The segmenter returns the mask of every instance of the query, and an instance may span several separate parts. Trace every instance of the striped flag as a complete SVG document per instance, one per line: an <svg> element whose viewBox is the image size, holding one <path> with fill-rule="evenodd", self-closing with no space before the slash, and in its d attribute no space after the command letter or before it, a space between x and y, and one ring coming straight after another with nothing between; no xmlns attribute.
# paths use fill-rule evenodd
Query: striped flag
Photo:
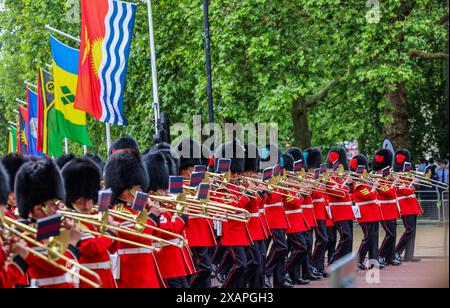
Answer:
<svg viewBox="0 0 450 308"><path fill-rule="evenodd" d="M190 187L198 187L201 183L205 177L205 172L194 172L191 174Z"/></svg>
<svg viewBox="0 0 450 308"><path fill-rule="evenodd" d="M24 107L19 105L19 109L18 130L18 145L19 153L26 155L28 154L28 138L27 134L28 118L28 110Z"/></svg>
<svg viewBox="0 0 450 308"><path fill-rule="evenodd" d="M40 219L38 219L36 223L37 225L37 233L36 240L38 241L42 241L49 238L53 236L57 236L60 234L61 222L61 215L57 214L50 216Z"/></svg>
<svg viewBox="0 0 450 308"><path fill-rule="evenodd" d="M169 181L169 193L172 194L181 194L183 191L183 178L179 176L170 176Z"/></svg>
<svg viewBox="0 0 450 308"><path fill-rule="evenodd" d="M136 4L112 0L81 0L82 24L79 66L79 78L76 96L75 107L90 114L99 121L119 125L127 125L124 113L124 106L123 101L129 52L131 43L136 11Z"/></svg>

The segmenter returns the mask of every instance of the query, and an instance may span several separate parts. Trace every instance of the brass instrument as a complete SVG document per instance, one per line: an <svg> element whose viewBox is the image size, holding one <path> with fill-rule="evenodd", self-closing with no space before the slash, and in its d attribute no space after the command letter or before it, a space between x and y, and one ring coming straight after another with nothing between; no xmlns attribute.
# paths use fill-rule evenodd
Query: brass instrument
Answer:
<svg viewBox="0 0 450 308"><path fill-rule="evenodd" d="M6 216L2 216L0 219L0 226L2 229L3 236L8 236L13 235L18 237L35 246L48 252L48 257L32 248L27 247L27 252L33 255L63 271L75 277L94 288L100 288L102 284L101 278L98 274L74 261L64 255L64 251L67 249L68 243L65 243L65 240L59 237L50 238L48 244L46 245L23 233L8 225L9 224L28 233L37 234L37 230L34 228L16 221ZM63 260L67 263L94 277L97 281L97 283L83 276L78 272L68 268L67 267L56 262L59 258ZM67 232L63 235L62 237L67 236Z"/></svg>

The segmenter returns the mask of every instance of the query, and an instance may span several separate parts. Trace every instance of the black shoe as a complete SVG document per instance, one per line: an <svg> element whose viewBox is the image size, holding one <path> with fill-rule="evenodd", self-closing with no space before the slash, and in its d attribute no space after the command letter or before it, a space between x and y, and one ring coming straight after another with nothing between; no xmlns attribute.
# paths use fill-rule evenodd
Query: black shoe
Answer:
<svg viewBox="0 0 450 308"><path fill-rule="evenodd" d="M293 284L293 280L290 278L289 274L286 274L285 279L287 283L292 284Z"/></svg>
<svg viewBox="0 0 450 308"><path fill-rule="evenodd" d="M359 262L357 265L358 269L365 271L369 270L368 269L363 263Z"/></svg>
<svg viewBox="0 0 450 308"><path fill-rule="evenodd" d="M316 268L312 268L312 272L313 274L322 278L323 278L322 273L318 270Z"/></svg>
<svg viewBox="0 0 450 308"><path fill-rule="evenodd" d="M264 288L272 288L271 281L270 282L270 277L265 276L264 279Z"/></svg>
<svg viewBox="0 0 450 308"><path fill-rule="evenodd" d="M310 280L303 279L301 278L296 278L298 279L294 279L293 281L295 285L306 285L310 284Z"/></svg>
<svg viewBox="0 0 450 308"><path fill-rule="evenodd" d="M400 255L402 254L396 253L395 254L395 259L401 262L405 261L404 260L402 256Z"/></svg>
<svg viewBox="0 0 450 308"><path fill-rule="evenodd" d="M394 260L389 260L387 261L387 265L392 266L399 266L403 263L402 262L397 260L398 259L392 259Z"/></svg>
<svg viewBox="0 0 450 308"><path fill-rule="evenodd" d="M406 262L412 262L414 263L421 262L421 259L419 258L414 257L412 258L403 260Z"/></svg>
<svg viewBox="0 0 450 308"><path fill-rule="evenodd" d="M380 270L385 268L387 266L383 263L379 263L379 262L375 264L371 264L369 269L371 269L375 268L380 269Z"/></svg>
<svg viewBox="0 0 450 308"><path fill-rule="evenodd" d="M217 272L216 275L217 280L222 284L225 282L226 278L227 277L219 272Z"/></svg>
<svg viewBox="0 0 450 308"><path fill-rule="evenodd" d="M286 282L283 283L278 285L274 285L274 288L278 289L287 288L294 288L294 286L293 285Z"/></svg>
<svg viewBox="0 0 450 308"><path fill-rule="evenodd" d="M319 271L323 278L329 278L329 276L328 272L325 271L325 270L321 270Z"/></svg>
<svg viewBox="0 0 450 308"><path fill-rule="evenodd" d="M308 273L310 274L303 275L302 278L303 279L305 280L316 281L321 279L321 277L313 274L314 273Z"/></svg>

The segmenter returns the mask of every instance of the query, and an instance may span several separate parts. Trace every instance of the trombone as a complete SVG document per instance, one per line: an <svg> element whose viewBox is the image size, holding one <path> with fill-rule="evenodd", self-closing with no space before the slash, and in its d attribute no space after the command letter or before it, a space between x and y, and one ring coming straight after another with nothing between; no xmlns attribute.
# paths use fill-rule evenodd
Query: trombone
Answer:
<svg viewBox="0 0 450 308"><path fill-rule="evenodd" d="M61 234L62 237L54 237L50 238L48 245L46 245L23 233L22 233L6 224L4 221L26 232L33 234L38 234L36 229L22 223L16 221L6 216L2 216L0 219L0 226L3 230L21 238L27 242L47 252L48 256L44 255L43 253L39 252L32 248L27 247L27 252L65 272L73 276L94 288L100 288L102 284L101 278L98 274L67 257L63 254L67 248L67 245L62 238L64 234ZM74 267L76 267L97 279L97 283L83 276L75 270L67 268L67 267L56 262L59 258L63 260ZM64 232L67 237L67 232Z"/></svg>

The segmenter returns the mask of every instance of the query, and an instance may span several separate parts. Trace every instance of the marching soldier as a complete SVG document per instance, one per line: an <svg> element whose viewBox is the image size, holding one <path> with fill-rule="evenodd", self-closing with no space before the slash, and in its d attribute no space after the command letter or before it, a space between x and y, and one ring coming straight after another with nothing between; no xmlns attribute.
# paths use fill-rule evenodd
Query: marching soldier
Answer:
<svg viewBox="0 0 450 308"><path fill-rule="evenodd" d="M101 170L99 166L93 161L87 158L79 158L71 161L64 166L62 173L66 194L65 203L68 208L82 214L91 215L94 205L98 200L98 194L100 190ZM114 241L109 238L94 235L89 232L99 232L99 228L90 223L82 222L80 224L83 231L79 247L80 255L79 260L80 264L98 274L102 281L102 288L117 288L113 275L110 257L110 252L114 252L115 248ZM81 280L79 288L88 288L91 287ZM118 226L110 216L108 225ZM112 236L116 236L116 232L112 230L107 230L106 233ZM93 277L82 271L83 276L93 280Z"/></svg>
<svg viewBox="0 0 450 308"><path fill-rule="evenodd" d="M382 214L382 219L381 223L385 232L385 236L379 250L379 260L381 264L396 266L402 265L395 257L395 249L397 234L397 219L401 218L396 197L396 190L395 180L391 185L384 183L376 187L378 202L380 206ZM379 172L386 168L391 168L393 161L393 153L389 150L383 149L376 152L372 162L373 170L375 172Z"/></svg>
<svg viewBox="0 0 450 308"><path fill-rule="evenodd" d="M60 208L59 202L64 201L65 193L62 178L59 170L55 163L49 159L42 158L34 161L30 161L24 164L19 170L16 177L15 190L15 194L18 208L21 218L29 220L33 223L34 221L54 215ZM31 287L48 288L74 288L74 283L73 278L66 272L50 264L31 254L30 254L26 260L29 266L28 273L31 279ZM79 250L76 248L80 240L81 231L74 223L64 220L64 228L70 231L69 246L63 256L75 261L79 258ZM64 266L67 262L62 259L60 259L56 262ZM46 252L42 251L38 248L32 248L45 254Z"/></svg>
<svg viewBox="0 0 450 308"><path fill-rule="evenodd" d="M146 191L149 184L149 180L147 171L142 161L136 142L130 138L121 138L115 142L111 148L111 154L105 166L105 187L112 190L112 194L111 201L113 205L113 209L126 214L137 215L137 211L133 210L131 206L137 192ZM132 245L124 243L117 243L118 249L118 263L116 277L116 281L119 288L159 288L165 286L162 279L153 254L153 250L145 248L138 248ZM146 224L152 226L157 226L159 220L160 212L159 208L153 204L148 204L147 206L150 213ZM152 240L120 232L118 232L119 237L150 246L152 245ZM120 226L128 229L135 230L135 224L129 221L118 219ZM155 234L154 229L146 227L142 233L150 235Z"/></svg>
<svg viewBox="0 0 450 308"><path fill-rule="evenodd" d="M185 235L192 253L196 271L192 277L190 283L192 288L211 288L212 263L209 249L215 248L217 244L211 220L204 218L192 217L188 217L187 225L185 228ZM190 138L182 140L175 148L180 157L179 170L180 175L186 180L190 180L194 167L203 164L199 157L202 155L200 145Z"/></svg>
<svg viewBox="0 0 450 308"><path fill-rule="evenodd" d="M5 246L3 241L8 239L3 239L0 234L0 288L12 288L20 282L25 275L28 269L28 257L27 244L22 240L17 241L9 240L8 252L6 251L7 247ZM7 209L6 205L10 195L9 178L1 163L0 164L0 219L3 219L3 215L7 215ZM9 253L13 256L12 260L7 262ZM1 230L3 221L0 221L0 232L4 232Z"/></svg>
<svg viewBox="0 0 450 308"><path fill-rule="evenodd" d="M164 243L160 252L155 253L157 263L163 278L166 282L169 288L190 288L188 277L194 273L194 265L190 255L189 250ZM166 160L174 160L169 156L165 156L160 151L145 155L143 159L148 172L150 181L149 190L151 195L159 195L164 196L169 186L170 166L174 166L175 162ZM158 225L161 228L179 235L183 234L187 220L187 216L175 214L168 212L164 212L164 205L161 208L162 213L159 218ZM161 232L160 237L177 245L182 245L182 240Z"/></svg>
<svg viewBox="0 0 450 308"><path fill-rule="evenodd" d="M352 198L359 210L359 214L357 220L360 225L363 232L363 238L360 246L358 252L359 257L358 268L362 270L366 270L368 269L364 263L367 253L369 254L370 266L372 267L376 265L381 267L383 266L378 264L378 249L379 227L379 223L382 219L381 212L378 205L376 192L368 184L361 181L355 181L353 188ZM350 162L350 167L352 172L356 172L359 166L364 166L364 170L367 171L368 167L368 159L363 155L356 155Z"/></svg>
<svg viewBox="0 0 450 308"><path fill-rule="evenodd" d="M72 160L76 158L76 157L73 153L69 153L67 154L63 154L57 158L55 160L56 164L61 171L65 165Z"/></svg>
<svg viewBox="0 0 450 308"><path fill-rule="evenodd" d="M421 262L419 258L414 257L414 253L416 233L417 216L424 213L416 197L415 192L414 181L409 182L401 179L399 181L399 186L397 190L397 200L400 207L400 211L405 229L405 231L397 244L396 251L396 258L401 261L410 262ZM395 157L394 170L396 172L403 172L405 163L411 163L411 155L409 151L404 149L397 152ZM404 258L402 259L403 252L405 252Z"/></svg>
<svg viewBox="0 0 450 308"><path fill-rule="evenodd" d="M340 238L335 254L331 258L330 263L331 263L353 252L353 225L354 215L352 207L352 203L349 192L348 180L340 177L332 176L327 183L327 192L329 193L329 197L333 222L339 232ZM344 148L332 148L328 154L327 165L328 168L332 168L335 163L343 166L344 170L348 171L349 169L346 151Z"/></svg>
<svg viewBox="0 0 450 308"><path fill-rule="evenodd" d="M2 158L1 161L9 178L9 188L10 192L8 198L7 203L5 203L7 211L5 215L15 219L16 217L15 213L17 208L16 205L16 201L14 193L14 187L16 175L18 171L23 164L29 160L21 154L17 153L12 153Z"/></svg>

